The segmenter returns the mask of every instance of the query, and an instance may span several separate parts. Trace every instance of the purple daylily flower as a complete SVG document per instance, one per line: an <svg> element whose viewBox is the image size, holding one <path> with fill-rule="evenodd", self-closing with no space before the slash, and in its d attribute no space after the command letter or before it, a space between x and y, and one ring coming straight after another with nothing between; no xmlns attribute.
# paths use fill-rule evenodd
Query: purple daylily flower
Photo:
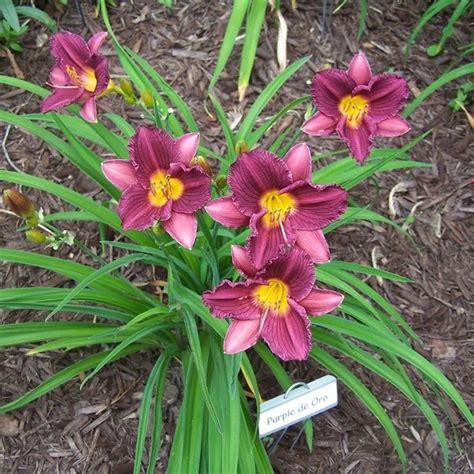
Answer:
<svg viewBox="0 0 474 474"><path fill-rule="evenodd" d="M232 195L214 200L205 208L213 219L228 227L237 227L250 224L252 231L248 246L254 265L259 268L278 256L284 247L296 245L306 251L315 263L324 263L330 260L329 250L321 229L336 219L345 211L347 204L347 194L341 187L334 185L315 185L311 183L311 155L308 146L302 143L291 148L282 160L275 155L263 150L255 150L242 154L231 167L228 180Z"/></svg>
<svg viewBox="0 0 474 474"><path fill-rule="evenodd" d="M174 140L164 131L154 127L139 127L129 143L130 160L115 159L103 162L102 166L103 172L109 181L123 191L118 208L118 212L124 229L143 230L152 226L156 221L160 221L165 231L180 244L187 248L192 248L196 236L197 226L196 211L204 207L210 198L210 179L199 166L191 166L191 162L196 152L199 141L199 134L191 133Z"/></svg>
<svg viewBox="0 0 474 474"><path fill-rule="evenodd" d="M245 282L233 282L226 280L212 290L204 293L202 299L216 318L228 317L232 319L224 341L224 351L229 354L240 352L251 347L262 337L272 351L283 360L306 360L311 347L310 322L307 315L320 315L330 312L341 304L343 297L340 293L330 290L325 290L314 287L314 268L310 258L305 252L294 247L258 271L250 260L247 252L243 247L233 246L232 251L233 263L247 279Z"/></svg>
<svg viewBox="0 0 474 474"><path fill-rule="evenodd" d="M42 101L41 108L43 113L62 108L76 102L81 105L80 113L83 118L90 122L97 122L96 97L106 89L109 83L108 60L98 52L107 34L106 32L99 32L92 36L88 42L78 35L66 31L56 33L52 36L50 46L51 53L57 62L51 70L50 75L51 84L54 88L54 92Z"/></svg>
<svg viewBox="0 0 474 474"><path fill-rule="evenodd" d="M358 53L352 60L347 71L332 69L319 72L314 76L312 90L313 98L319 111L303 125L302 130L309 135L320 136L330 135L336 132L344 139L350 149L352 155L358 162L362 163L369 154L375 136L393 137L405 134L410 130L409 123L398 114L408 98L409 92L406 80L398 75L385 73L373 76L366 56L362 53Z"/></svg>

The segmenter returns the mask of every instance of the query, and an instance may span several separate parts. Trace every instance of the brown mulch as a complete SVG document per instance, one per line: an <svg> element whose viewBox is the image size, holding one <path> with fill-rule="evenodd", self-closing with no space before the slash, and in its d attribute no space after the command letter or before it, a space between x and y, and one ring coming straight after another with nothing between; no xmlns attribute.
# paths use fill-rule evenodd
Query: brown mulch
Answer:
<svg viewBox="0 0 474 474"><path fill-rule="evenodd" d="M447 105L461 81L441 89L413 114L411 138L432 127L433 133L410 153L414 159L432 164L431 168L385 173L353 191L354 199L388 217L391 206L400 225L405 224L413 242L387 226L368 224L341 227L328 238L334 258L377 266L413 278L413 283L403 285L369 279L370 284L388 298L406 317L424 341L416 349L440 367L472 407L473 395L472 373L474 356L473 327L471 315L473 252L469 237L472 226L472 132L462 112L454 113ZM0 472L128 473L132 470L139 403L143 386L156 354L138 354L106 368L80 392L78 380L69 383L25 407L0 417ZM330 37L322 39L319 32L321 9L319 2L299 1L297 10L283 9L289 27L288 56L291 61L309 53L314 56L284 87L263 115L268 117L291 99L308 93L311 76L327 62L343 68L360 46L366 51L375 72L393 68L407 76L413 95L434 81L457 55L457 48L469 40L470 27L463 18L440 56L429 59L423 50L437 39L446 17L442 15L429 24L415 45L406 68L402 63L403 47L426 2L369 2L368 30L359 46L356 41L357 10L349 4L333 17ZM111 9L111 21L120 40L144 56L191 105L207 145L219 153L226 151L216 119L206 112L206 92L230 10L230 2L180 1L169 11L153 0L139 0ZM303 440L290 450L297 428L289 432L271 457L276 472L307 473L343 472L380 473L401 471L396 454L379 424L345 388L340 388L340 406L314 418L315 436L313 453L308 453ZM442 472L442 460L432 430L417 410L387 383L350 364L381 401L394 420L410 459L409 472ZM5 145L15 166L29 173L53 179L92 197L97 195L96 186L50 148L26 132L12 127ZM27 357L26 349L18 348L0 353L0 403L11 401L56 371L88 354L84 351ZM277 21L268 15L247 97L242 105L238 104L236 85L239 58L235 55L215 90L228 113L237 118L277 72L276 49ZM450 420L436 404L434 410L443 421L451 442L450 472L472 472L472 432L456 411L449 410ZM46 45L37 46L38 35L45 31L34 26L24 39L25 52L16 57L18 67L31 82L45 84L51 62ZM21 266L1 265L0 276L5 286L64 285L66 280L44 271ZM179 407L179 367L173 367L165 397L165 425L158 472L163 472ZM73 2L58 19L62 28L87 35L102 28L99 20L94 18L92 6L83 2L88 27L84 28ZM16 112L37 112L39 103L33 96L1 86L0 108ZM17 221L0 213L0 245L19 249L32 248L16 231ZM326 373L314 364L289 364L292 378L310 381ZM76 227L70 224L66 225L93 250L100 251L95 225ZM102 102L102 110L114 110L139 124L140 112L115 100ZM30 192L46 211L65 210L63 203L45 193ZM287 127L297 127L303 122L303 109L289 115L269 136L273 138ZM27 321L45 316L21 311L0 313L1 322ZM305 138L314 150L329 150L341 146L336 139ZM275 381L262 370L257 373L265 395L272 396L278 393ZM135 280L148 281L153 276L138 265L126 270ZM87 258L75 249L64 247L59 252L60 256L87 263ZM109 43L104 50L110 57L113 77L122 77L122 71ZM15 74L7 58L0 58L1 73ZM451 424L457 429L458 448L451 433ZM407 142L405 137L391 146ZM434 405L436 398L425 394ZM11 170L9 162L1 165Z"/></svg>

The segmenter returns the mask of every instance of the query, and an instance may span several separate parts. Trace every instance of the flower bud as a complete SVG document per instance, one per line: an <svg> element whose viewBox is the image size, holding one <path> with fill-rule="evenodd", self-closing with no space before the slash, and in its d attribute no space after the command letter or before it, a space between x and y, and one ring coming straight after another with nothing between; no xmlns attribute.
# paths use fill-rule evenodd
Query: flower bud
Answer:
<svg viewBox="0 0 474 474"><path fill-rule="evenodd" d="M33 217L36 213L35 204L20 192L13 188L4 191L3 196L4 204L13 212L18 216L26 219Z"/></svg>
<svg viewBox="0 0 474 474"><path fill-rule="evenodd" d="M128 79L124 78L123 77L120 81L120 87L124 93L128 96L132 96L134 95L134 91L132 83Z"/></svg>
<svg viewBox="0 0 474 474"><path fill-rule="evenodd" d="M215 179L215 183L219 191L222 191L227 185L227 180L226 176L222 175L220 175Z"/></svg>
<svg viewBox="0 0 474 474"><path fill-rule="evenodd" d="M212 177L213 173L211 168L207 160L202 156L196 156L191 160L190 165L193 166L198 166L210 177Z"/></svg>
<svg viewBox="0 0 474 474"><path fill-rule="evenodd" d="M152 108L154 104L154 99L152 93L151 93L147 90L145 89L141 91L140 95L142 100L144 104L147 108Z"/></svg>
<svg viewBox="0 0 474 474"><path fill-rule="evenodd" d="M109 81L106 88L99 94L98 95L99 98L104 96L112 92L115 92L117 89L116 85L111 78Z"/></svg>
<svg viewBox="0 0 474 474"><path fill-rule="evenodd" d="M46 242L47 238L45 234L41 231L37 229L30 229L25 232L25 235L28 240L36 244L40 245Z"/></svg>
<svg viewBox="0 0 474 474"><path fill-rule="evenodd" d="M249 147L247 143L243 140L242 140L238 142L235 147L235 152L236 150L237 155L239 155L245 152L249 151Z"/></svg>

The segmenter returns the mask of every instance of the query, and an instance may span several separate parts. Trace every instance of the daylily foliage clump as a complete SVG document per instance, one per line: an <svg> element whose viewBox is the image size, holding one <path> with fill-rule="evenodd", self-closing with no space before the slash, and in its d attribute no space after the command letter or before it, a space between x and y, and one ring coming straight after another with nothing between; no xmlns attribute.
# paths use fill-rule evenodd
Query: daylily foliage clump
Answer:
<svg viewBox="0 0 474 474"><path fill-rule="evenodd" d="M272 468L263 443L256 435L249 397L260 403L259 374L254 368L254 358L259 358L285 391L294 383L280 361L311 360L339 378L380 421L404 464L407 457L395 426L376 397L334 352L339 352L390 383L424 414L437 436L447 464L448 447L442 425L423 395L427 386L437 385L453 402L471 424L474 418L459 394L443 374L412 348L413 331L400 313L356 273L407 283L406 278L358 263L330 260L335 241L328 234L341 226L362 220L398 226L349 195L351 188L380 171L426 165L409 159L408 152L423 136L398 149L371 150L377 137L393 137L407 133L411 127L400 114L409 94L406 82L400 75L384 73L373 75L363 52L353 58L347 71L332 68L314 75L312 91L317 110L291 134L289 129L276 138L272 128L285 114L303 104L306 98L297 98L272 117L260 117L277 90L310 58L303 58L280 73L260 95L234 131L215 93L209 95L226 144L217 151L206 145L206 130L201 130L185 102L149 63L117 41L101 0L103 16L121 64L127 75L116 86L110 79L107 59L99 52L107 34L100 31L87 41L69 31L54 34L49 45L54 62L49 80L52 92L21 80L15 84L42 97L41 114L17 115L0 111L0 118L38 136L90 177L100 189L84 195L64 185L26 174L0 170L0 179L54 194L72 207L45 217L40 205L13 188L4 192L5 214L23 219L21 228L32 242L57 248L65 242L94 263L87 265L38 252L0 249L0 259L45 268L78 282L75 288L8 288L0 290L0 309L49 311L45 321L1 325L0 345L35 344L28 354L57 350L69 350L95 345L99 351L75 362L27 394L1 407L0 413L18 408L77 376L89 372L83 384L116 359L147 349L158 356L142 393L134 473L140 473L149 425L153 423L147 472L154 472L159 453L164 388L169 368L176 362L183 371L182 403L167 469L172 474L185 472L272 473ZM337 133L349 147L333 153L348 156L325 165L316 142L301 143L299 127L307 134L320 137ZM132 124L116 112L98 113L97 104L109 93L119 93L127 107L141 107L142 120ZM101 252L60 227L62 219L99 225ZM117 272L126 265L151 265L152 281L130 280ZM74 313L73 320L56 320L58 312ZM305 424L307 440L312 441L312 423ZM11 85L14 81L0 76L0 81ZM418 377L428 385L418 389Z"/></svg>

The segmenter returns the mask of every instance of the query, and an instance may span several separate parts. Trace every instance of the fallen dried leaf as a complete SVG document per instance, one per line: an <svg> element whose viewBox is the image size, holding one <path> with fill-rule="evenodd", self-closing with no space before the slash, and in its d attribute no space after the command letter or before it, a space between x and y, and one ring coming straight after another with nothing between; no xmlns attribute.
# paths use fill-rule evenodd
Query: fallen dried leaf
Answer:
<svg viewBox="0 0 474 474"><path fill-rule="evenodd" d="M8 414L0 414L0 436L16 436L19 432L19 424L17 419L12 416Z"/></svg>

